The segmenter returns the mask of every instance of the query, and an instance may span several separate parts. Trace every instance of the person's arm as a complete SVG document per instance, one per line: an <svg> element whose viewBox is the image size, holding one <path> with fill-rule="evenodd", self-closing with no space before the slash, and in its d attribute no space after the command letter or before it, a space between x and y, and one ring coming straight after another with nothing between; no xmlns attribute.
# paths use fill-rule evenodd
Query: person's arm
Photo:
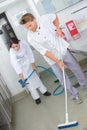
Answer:
<svg viewBox="0 0 87 130"><path fill-rule="evenodd" d="M26 49L27 56L29 57L30 63L34 63L35 61L34 55L32 50L28 42L26 41L21 41L22 43L22 45L23 43Z"/></svg>
<svg viewBox="0 0 87 130"><path fill-rule="evenodd" d="M60 37L62 36L62 32L59 26L59 20L57 14L56 17L53 22L53 23L56 27L56 32L57 36L61 36Z"/></svg>
<svg viewBox="0 0 87 130"><path fill-rule="evenodd" d="M24 80L24 78L21 66L17 60L16 56L10 48L10 58L11 64L15 71L18 75L20 78L20 79Z"/></svg>
<svg viewBox="0 0 87 130"><path fill-rule="evenodd" d="M30 43L28 43L24 41L23 42L26 46L26 51L31 64L33 69L36 70L37 70L37 67L35 63L35 60L33 52L29 44Z"/></svg>
<svg viewBox="0 0 87 130"><path fill-rule="evenodd" d="M64 67L64 63L56 58L51 52L47 51L46 50L45 56L49 58L58 64L61 69L65 68Z"/></svg>
<svg viewBox="0 0 87 130"><path fill-rule="evenodd" d="M56 58L54 55L45 48L42 46L40 46L42 45L37 42L33 41L31 41L30 37L29 39L28 39L31 45L42 55L47 57L57 63L60 67L60 68L64 67L64 63ZM37 43L38 43L38 44L37 45Z"/></svg>

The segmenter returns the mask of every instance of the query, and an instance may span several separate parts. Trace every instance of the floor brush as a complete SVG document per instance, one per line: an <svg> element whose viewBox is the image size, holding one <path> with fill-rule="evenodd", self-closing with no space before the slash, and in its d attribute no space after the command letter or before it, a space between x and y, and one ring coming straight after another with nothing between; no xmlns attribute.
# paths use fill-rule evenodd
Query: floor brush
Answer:
<svg viewBox="0 0 87 130"><path fill-rule="evenodd" d="M59 124L57 128L59 129L57 130L68 128L70 128L78 125L78 121L74 121L70 122L68 118L68 109L67 96L67 90L66 85L65 72L64 68L62 69L63 75L63 79L65 92L65 123ZM61 47L62 42L63 42L61 38L59 38L59 42L60 46ZM63 62L62 53L61 55L61 59ZM61 48L59 48L61 49L63 48ZM61 52L62 52L62 51L61 50Z"/></svg>

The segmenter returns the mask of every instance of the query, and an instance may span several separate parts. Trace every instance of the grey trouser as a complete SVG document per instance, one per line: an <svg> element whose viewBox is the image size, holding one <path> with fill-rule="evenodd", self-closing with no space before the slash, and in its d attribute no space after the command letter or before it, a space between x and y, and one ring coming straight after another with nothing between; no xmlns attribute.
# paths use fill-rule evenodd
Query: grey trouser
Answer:
<svg viewBox="0 0 87 130"><path fill-rule="evenodd" d="M87 88L87 80L82 70L81 69L81 68L74 56L73 56L69 50L67 50L67 51L64 57L63 56L63 61L66 66L73 72L79 83L81 88ZM72 87L74 86L72 85L70 80L66 73L65 72L66 82L67 89L71 94L72 99L76 97L77 95L78 97L78 90L77 92L76 88ZM52 69L54 73L55 73L61 84L62 86L63 84L63 75L61 69L57 66L59 65L55 63L55 64L51 66Z"/></svg>

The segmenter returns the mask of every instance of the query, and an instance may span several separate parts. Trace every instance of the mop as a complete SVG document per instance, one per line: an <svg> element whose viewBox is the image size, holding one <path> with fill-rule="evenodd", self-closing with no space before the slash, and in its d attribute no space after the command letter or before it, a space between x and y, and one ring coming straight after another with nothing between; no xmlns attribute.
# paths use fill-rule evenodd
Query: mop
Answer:
<svg viewBox="0 0 87 130"><path fill-rule="evenodd" d="M62 69L63 75L64 86L65 92L65 123L61 124L58 125L58 129L60 130L61 129L70 128L78 125L78 122L76 121L69 122L68 113L68 109L67 96L66 82L65 76L65 72L64 68ZM60 48L61 46L61 41L62 43L60 36L59 38L59 42L58 46L60 43ZM63 63L63 61L62 54L61 55L61 59ZM62 49L61 47L60 49ZM62 50L61 51L62 53Z"/></svg>

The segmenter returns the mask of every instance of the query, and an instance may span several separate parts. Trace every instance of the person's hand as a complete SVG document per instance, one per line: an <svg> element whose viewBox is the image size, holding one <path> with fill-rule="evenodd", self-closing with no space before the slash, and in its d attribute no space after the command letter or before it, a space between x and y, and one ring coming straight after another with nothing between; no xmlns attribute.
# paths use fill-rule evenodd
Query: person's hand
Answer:
<svg viewBox="0 0 87 130"><path fill-rule="evenodd" d="M38 68L37 67L35 63L32 63L32 67L36 72Z"/></svg>
<svg viewBox="0 0 87 130"><path fill-rule="evenodd" d="M20 73L19 76L21 80L24 80L24 76L23 73Z"/></svg>
<svg viewBox="0 0 87 130"><path fill-rule="evenodd" d="M27 85L30 83L27 83L27 79L21 80L23 79L19 79L18 81L22 87L23 88Z"/></svg>
<svg viewBox="0 0 87 130"><path fill-rule="evenodd" d="M57 28L56 31L56 33L58 37L62 37L62 32L60 28Z"/></svg>
<svg viewBox="0 0 87 130"><path fill-rule="evenodd" d="M61 61L59 61L58 64L61 69L62 70L63 70L65 66L63 62Z"/></svg>

